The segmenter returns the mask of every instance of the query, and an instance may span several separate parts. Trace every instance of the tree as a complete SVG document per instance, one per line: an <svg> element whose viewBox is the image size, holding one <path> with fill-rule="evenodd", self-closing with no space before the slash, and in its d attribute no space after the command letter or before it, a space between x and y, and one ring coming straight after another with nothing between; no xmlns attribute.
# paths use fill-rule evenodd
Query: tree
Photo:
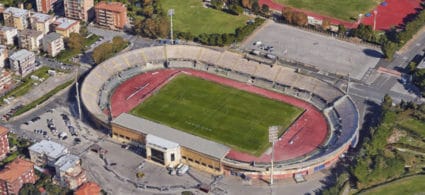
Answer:
<svg viewBox="0 0 425 195"><path fill-rule="evenodd" d="M328 30L330 28L331 24L330 20L326 18L324 18L322 22L322 25L321 26L323 30Z"/></svg>
<svg viewBox="0 0 425 195"><path fill-rule="evenodd" d="M303 26L307 25L308 21L307 15L304 13L300 12L296 12L292 17L293 17L292 19L293 23L299 26Z"/></svg>
<svg viewBox="0 0 425 195"><path fill-rule="evenodd" d="M387 94L386 94L383 99L382 105L382 109L384 112L384 113L389 110L390 110L390 109L392 106L393 102L391 96L390 96Z"/></svg>
<svg viewBox="0 0 425 195"><path fill-rule="evenodd" d="M339 24L341 25L338 25L338 34L341 35L345 35L346 31L347 31L344 25L343 24Z"/></svg>
<svg viewBox="0 0 425 195"><path fill-rule="evenodd" d="M384 54L387 59L392 60L393 57L395 53L398 49L398 48L397 44L391 41L388 41L384 42L384 44L382 44L381 48Z"/></svg>
<svg viewBox="0 0 425 195"><path fill-rule="evenodd" d="M252 4L252 9L254 13L259 13L260 9L260 7L258 3L259 2L255 2L253 3Z"/></svg>
<svg viewBox="0 0 425 195"><path fill-rule="evenodd" d="M39 195L41 194L34 184L25 183L19 191L19 195Z"/></svg>
<svg viewBox="0 0 425 195"><path fill-rule="evenodd" d="M144 16L149 17L151 17L154 13L154 9L152 5L148 5L144 7L142 12Z"/></svg>
<svg viewBox="0 0 425 195"><path fill-rule="evenodd" d="M68 48L74 51L82 51L83 47L84 38L79 34L77 33L71 33L69 39L68 37L67 44Z"/></svg>
<svg viewBox="0 0 425 195"><path fill-rule="evenodd" d="M241 3L244 8L246 8L251 9L251 5L252 5L250 0L241 0Z"/></svg>
<svg viewBox="0 0 425 195"><path fill-rule="evenodd" d="M293 17L294 13L291 8L283 8L282 12L282 16L288 23L292 24L293 22Z"/></svg>
<svg viewBox="0 0 425 195"><path fill-rule="evenodd" d="M27 3L26 2L25 7L27 10L32 10L33 9L32 4L33 3Z"/></svg>
<svg viewBox="0 0 425 195"><path fill-rule="evenodd" d="M261 10L264 14L268 15L270 10L269 11L269 6L265 4L263 4L261 8Z"/></svg>

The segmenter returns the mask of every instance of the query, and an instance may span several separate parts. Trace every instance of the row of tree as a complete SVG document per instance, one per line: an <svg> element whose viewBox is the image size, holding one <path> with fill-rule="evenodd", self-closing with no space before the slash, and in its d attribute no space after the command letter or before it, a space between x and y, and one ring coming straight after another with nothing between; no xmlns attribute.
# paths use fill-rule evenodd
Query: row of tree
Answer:
<svg viewBox="0 0 425 195"><path fill-rule="evenodd" d="M167 15L163 11L158 0L143 0L143 10L139 14L143 16L142 18L136 18L134 22L134 29L135 33L147 37L152 38L167 37L169 30L169 23Z"/></svg>
<svg viewBox="0 0 425 195"><path fill-rule="evenodd" d="M201 43L206 45L215 46L222 46L231 44L235 42L239 42L241 41L250 34L259 26L265 21L265 20L261 18L257 18L251 23L249 23L242 27L237 28L234 33L230 33L216 34L218 33L208 34L204 33L197 36L193 36L190 32L177 32L176 34L177 38L181 39L190 40Z"/></svg>
<svg viewBox="0 0 425 195"><path fill-rule="evenodd" d="M123 37L117 36L112 39L112 42L107 42L103 43L97 47L93 50L92 57L96 64L98 64L109 58L123 49L128 45L128 41L127 41L122 38Z"/></svg>

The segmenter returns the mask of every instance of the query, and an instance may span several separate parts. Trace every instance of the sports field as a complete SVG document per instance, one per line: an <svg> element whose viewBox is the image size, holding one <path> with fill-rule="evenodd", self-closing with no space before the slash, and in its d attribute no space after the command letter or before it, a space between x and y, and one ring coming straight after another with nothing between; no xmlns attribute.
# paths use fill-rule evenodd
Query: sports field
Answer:
<svg viewBox="0 0 425 195"><path fill-rule="evenodd" d="M278 125L282 127L280 133L281 135L290 125L303 111L303 110L294 106L236 89L199 78L185 75L180 75L172 80L154 95L132 110L131 114L149 119L195 135L227 145L234 149L252 154L257 156L261 154L269 147L268 138L268 127L272 125Z"/></svg>
<svg viewBox="0 0 425 195"><path fill-rule="evenodd" d="M424 194L425 192L425 186L424 184L425 180L425 176L423 175L418 175L420 176L415 176L402 179L394 181L384 185L377 187L360 194L371 195L395 195L406 194L404 195L411 194Z"/></svg>
<svg viewBox="0 0 425 195"><path fill-rule="evenodd" d="M357 18L360 13L365 14L369 12L381 2L380 0L319 0L273 0L274 2L282 4L286 6L307 10L324 15L344 20L350 20L352 17Z"/></svg>
<svg viewBox="0 0 425 195"><path fill-rule="evenodd" d="M246 22L250 19L249 17L244 15L238 16L233 15L217 10L210 8L204 8L201 0L160 0L160 4L165 12L170 9L175 9L175 14L173 17L173 26L175 31L186 32L190 32L194 35L198 35L204 33L234 33L236 28L244 26Z"/></svg>

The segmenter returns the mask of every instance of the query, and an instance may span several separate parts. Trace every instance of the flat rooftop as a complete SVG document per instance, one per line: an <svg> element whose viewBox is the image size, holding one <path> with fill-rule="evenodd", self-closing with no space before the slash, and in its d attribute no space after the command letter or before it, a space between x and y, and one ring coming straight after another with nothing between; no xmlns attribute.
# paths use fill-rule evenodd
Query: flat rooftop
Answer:
<svg viewBox="0 0 425 195"><path fill-rule="evenodd" d="M36 55L34 53L25 49L22 49L14 53L10 56L8 57L11 58L13 60L22 60L32 55Z"/></svg>
<svg viewBox="0 0 425 195"><path fill-rule="evenodd" d="M9 13L13 15L15 17L21 17L29 14L29 11L24 9L20 9L15 7L11 7L7 8L4 12L5 13Z"/></svg>
<svg viewBox="0 0 425 195"><path fill-rule="evenodd" d="M35 151L35 152L44 154L49 157L55 158L56 159L65 154L69 152L68 151L66 147L62 145L52 141L43 140L39 142L34 144L28 148L31 151Z"/></svg>
<svg viewBox="0 0 425 195"><path fill-rule="evenodd" d="M159 137L163 138L170 141L175 142L185 147L219 159L221 159L229 152L230 148L224 145L208 140L193 135L158 123L135 116L125 113L123 113L113 120L112 123L126 128L132 129L141 133L146 134L150 134Z"/></svg>
<svg viewBox="0 0 425 195"><path fill-rule="evenodd" d="M57 25L56 28L57 29L65 30L69 28L73 25L75 25L78 21L63 17L56 19L54 23L55 24Z"/></svg>
<svg viewBox="0 0 425 195"><path fill-rule="evenodd" d="M37 13L32 14L32 18L35 18L37 22L45 22L53 18L53 16L46 14L35 12Z"/></svg>

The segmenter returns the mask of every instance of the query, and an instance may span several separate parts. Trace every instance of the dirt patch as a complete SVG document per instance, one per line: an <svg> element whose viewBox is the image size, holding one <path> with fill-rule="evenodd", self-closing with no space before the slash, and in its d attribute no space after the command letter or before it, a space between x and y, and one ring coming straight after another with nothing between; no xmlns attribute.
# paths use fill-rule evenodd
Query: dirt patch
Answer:
<svg viewBox="0 0 425 195"><path fill-rule="evenodd" d="M392 144L390 143L395 143L399 141L401 137L403 137L407 135L406 131L401 130L397 129L394 129L391 135L387 140L387 143Z"/></svg>

